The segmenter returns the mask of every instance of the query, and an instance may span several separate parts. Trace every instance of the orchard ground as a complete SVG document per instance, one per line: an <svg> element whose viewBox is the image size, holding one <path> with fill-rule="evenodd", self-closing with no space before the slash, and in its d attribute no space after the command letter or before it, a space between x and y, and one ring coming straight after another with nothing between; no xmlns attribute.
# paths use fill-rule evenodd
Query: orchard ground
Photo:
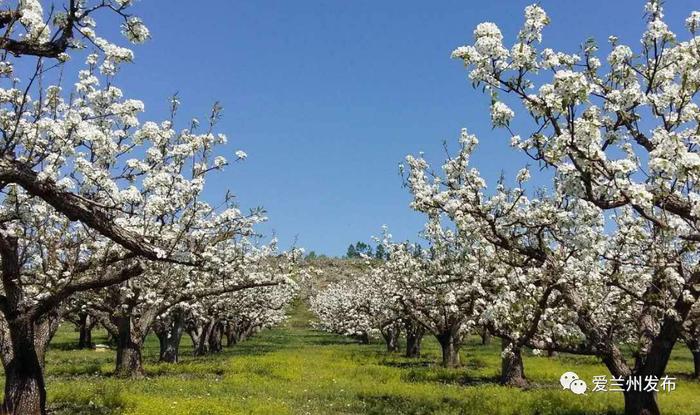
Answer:
<svg viewBox="0 0 700 415"><path fill-rule="evenodd" d="M621 414L623 401L621 393L589 393L580 397L561 389L559 378L564 371L576 371L583 380L608 373L595 358L565 355L552 358L529 355L525 358L525 370L534 387L526 391L496 385L500 367L500 348L496 339L488 346L480 346L478 338L472 338L462 350L463 367L456 370L441 369L437 364L440 354L437 343L426 336L424 343L424 357L417 360L386 353L383 342L362 346L349 339L313 330L308 322L313 318L303 303L297 303L288 322L216 355L199 358L192 357L189 337L183 337L181 364L157 364L158 342L154 336L149 336L145 349L147 378L142 380L117 379L112 376L115 356L113 351L72 350L78 337L70 324L62 326L51 345L47 360L47 385L50 408L53 414L192 414L405 414L546 415ZM679 344L668 366L669 375L677 377L677 390L659 395L662 413L666 415L688 415L700 413L700 382L691 380L692 356ZM105 333L97 330L92 338L98 343L105 341Z"/></svg>

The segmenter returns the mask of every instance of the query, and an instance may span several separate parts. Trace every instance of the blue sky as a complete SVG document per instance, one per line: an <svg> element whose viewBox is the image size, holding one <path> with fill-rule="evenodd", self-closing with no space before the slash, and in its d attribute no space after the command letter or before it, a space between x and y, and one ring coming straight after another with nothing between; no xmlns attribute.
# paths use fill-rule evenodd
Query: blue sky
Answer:
<svg viewBox="0 0 700 415"><path fill-rule="evenodd" d="M128 96L144 100L148 112L142 119L159 119L167 112L167 97L177 91L183 104L179 114L204 119L213 101L221 101L225 112L218 131L228 134L227 156L242 148L250 157L208 181L207 197L215 201L231 188L243 208L264 206L271 220L259 229L266 234L276 233L285 248L298 238L297 246L329 255L343 255L349 243L380 234L382 224L388 225L396 240L414 239L425 221L408 207L410 195L402 185L397 166L407 154L424 151L430 160L441 161L443 140L454 143L462 126L479 135L481 144L474 162L486 177L494 180L502 171L511 176L528 162L509 148L506 133L489 127L488 98L470 87L464 66L448 57L455 47L471 42L473 28L481 21L493 21L501 27L507 43L513 41L522 21L522 9L531 2L507 0L475 1L354 0L350 1L265 0L253 1L210 0L206 1L138 1L133 11L144 18L154 38L145 44L135 47L136 63L124 68L117 82ZM544 46L574 53L587 37L595 37L604 47L608 36L616 33L623 42L636 46L643 27L643 1L565 1L549 0L540 2L553 21L544 34ZM680 34L683 21L698 4L694 0L667 1L666 20Z"/></svg>

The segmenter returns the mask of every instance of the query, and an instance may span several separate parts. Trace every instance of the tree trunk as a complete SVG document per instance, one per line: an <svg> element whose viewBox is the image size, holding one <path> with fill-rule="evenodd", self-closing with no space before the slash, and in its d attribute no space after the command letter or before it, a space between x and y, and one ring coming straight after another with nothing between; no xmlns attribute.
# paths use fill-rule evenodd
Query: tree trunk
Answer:
<svg viewBox="0 0 700 415"><path fill-rule="evenodd" d="M692 354L694 363L694 368L693 379L700 379L700 339L693 339L691 340L687 340L686 343Z"/></svg>
<svg viewBox="0 0 700 415"><path fill-rule="evenodd" d="M223 348L222 346L223 326L221 322L215 320L212 325L210 334L209 339L209 353L216 353L221 352Z"/></svg>
<svg viewBox="0 0 700 415"><path fill-rule="evenodd" d="M526 387L528 383L525 377L522 356L520 347L514 345L506 339L502 339L502 364L501 377L500 381L502 385L517 387Z"/></svg>
<svg viewBox="0 0 700 415"><path fill-rule="evenodd" d="M258 331L259 328L251 323L249 323L247 328L240 334L239 338L239 342L250 338L255 335Z"/></svg>
<svg viewBox="0 0 700 415"><path fill-rule="evenodd" d="M243 341L248 337L249 337L253 330L249 323L239 322L235 324L227 323L224 332L226 339L226 346L229 347L234 345Z"/></svg>
<svg viewBox="0 0 700 415"><path fill-rule="evenodd" d="M94 325L91 320L93 319L86 313L81 313L79 317L79 336L78 349L84 349L93 348L94 345L92 341L91 332Z"/></svg>
<svg viewBox="0 0 700 415"><path fill-rule="evenodd" d="M238 343L237 342L235 335L235 334L228 332L226 334L226 347L231 347Z"/></svg>
<svg viewBox="0 0 700 415"><path fill-rule="evenodd" d="M164 332L157 333L157 338L158 336L160 346L159 361L167 363L177 363L179 360L179 344L181 339L182 329L178 332L172 329Z"/></svg>
<svg viewBox="0 0 700 415"><path fill-rule="evenodd" d="M624 392L625 415L660 415L660 411L656 401L656 394L654 393L634 391Z"/></svg>
<svg viewBox="0 0 700 415"><path fill-rule="evenodd" d="M80 334L78 346L79 349L88 349L93 347L93 344L91 334L91 328L81 325L80 330Z"/></svg>
<svg viewBox="0 0 700 415"><path fill-rule="evenodd" d="M153 330L157 337L159 342L159 361L162 361L162 358L166 350L167 346L168 335L167 330L161 330L154 328Z"/></svg>
<svg viewBox="0 0 700 415"><path fill-rule="evenodd" d="M179 310L176 310L171 313L169 325L163 325L156 333L159 339L160 347L159 361L169 363L177 363L179 359L179 347L184 330L184 318Z"/></svg>
<svg viewBox="0 0 700 415"><path fill-rule="evenodd" d="M388 353L391 353L399 351L399 342L400 330L395 324L391 324L383 329L381 333L385 341Z"/></svg>
<svg viewBox="0 0 700 415"><path fill-rule="evenodd" d="M42 370L45 366L45 357L46 351L60 324L61 319L61 315L58 309L52 309L39 318L34 324L34 342L35 348Z"/></svg>
<svg viewBox="0 0 700 415"><path fill-rule="evenodd" d="M198 347L200 334L198 333L196 329L192 328L188 328L186 331L189 336L191 340L193 352Z"/></svg>
<svg viewBox="0 0 700 415"><path fill-rule="evenodd" d="M120 377L140 378L145 376L145 371L143 367L142 356L143 336L137 332L129 316L116 317L116 322L119 332L117 338L117 349L116 370L115 374Z"/></svg>
<svg viewBox="0 0 700 415"><path fill-rule="evenodd" d="M194 345L194 350L193 352L195 356L206 356L209 352L209 340L211 333L211 321L209 321L201 327L197 327L195 335L190 334Z"/></svg>
<svg viewBox="0 0 700 415"><path fill-rule="evenodd" d="M419 324L409 319L405 324L406 334L406 358L419 358L421 354L421 347L422 339L424 335L424 328Z"/></svg>
<svg viewBox="0 0 700 415"><path fill-rule="evenodd" d="M450 332L446 332L436 336L441 346L442 352L442 366L449 368L455 368L460 366L459 349L461 345L458 339Z"/></svg>
<svg viewBox="0 0 700 415"><path fill-rule="evenodd" d="M226 323L225 327L226 347L230 347L236 344L238 341L236 324L234 324L234 323L230 321Z"/></svg>
<svg viewBox="0 0 700 415"><path fill-rule="evenodd" d="M34 330L34 323L25 319L18 319L7 322L9 330L12 352L12 356L5 368L5 377L4 400L1 408L4 413L28 415L45 415L46 395L42 366L40 356L44 353L39 353L35 347Z"/></svg>
<svg viewBox="0 0 700 415"><path fill-rule="evenodd" d="M355 336L353 337L357 338L360 342L362 344L368 344L370 343L370 339L368 333L365 332Z"/></svg>
<svg viewBox="0 0 700 415"><path fill-rule="evenodd" d="M486 325L482 326L479 334L481 338L481 344L484 345L489 345L491 342L491 333Z"/></svg>
<svg viewBox="0 0 700 415"><path fill-rule="evenodd" d="M159 360L163 362L172 363L177 363L179 360L179 347L181 339L182 333L182 329L176 334L171 332L170 335L166 340L166 346L160 356Z"/></svg>
<svg viewBox="0 0 700 415"><path fill-rule="evenodd" d="M387 352L391 353L398 352L399 350L398 337L390 333L384 336L383 336L386 344Z"/></svg>

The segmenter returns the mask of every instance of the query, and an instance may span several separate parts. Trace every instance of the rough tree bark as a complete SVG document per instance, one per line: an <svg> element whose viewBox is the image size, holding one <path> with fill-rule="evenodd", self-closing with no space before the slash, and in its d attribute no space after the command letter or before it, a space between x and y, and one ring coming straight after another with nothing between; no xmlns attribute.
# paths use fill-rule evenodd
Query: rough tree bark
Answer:
<svg viewBox="0 0 700 415"><path fill-rule="evenodd" d="M450 331L437 334L436 337L441 346L442 354L442 365L447 368L455 368L460 366L460 360L459 351L461 344L460 340Z"/></svg>
<svg viewBox="0 0 700 415"><path fill-rule="evenodd" d="M86 349L95 347L92 341L92 330L95 324L94 319L87 313L82 313L82 311L79 315L78 326L79 332L79 336L78 349Z"/></svg>
<svg viewBox="0 0 700 415"><path fill-rule="evenodd" d="M154 326L154 330L159 340L160 346L160 350L159 361L169 363L177 363L179 359L179 347L184 330L184 319L181 311L176 310L171 313L169 324L166 324Z"/></svg>
<svg viewBox="0 0 700 415"><path fill-rule="evenodd" d="M8 321L4 316L0 317L0 357L5 370L5 398L0 409L0 413L17 414L45 414L46 395L43 372L46 350L58 327L60 320L60 313L56 307L34 320L24 315Z"/></svg>
<svg viewBox="0 0 700 415"><path fill-rule="evenodd" d="M41 360L44 351L38 351L35 345L35 327L33 322L25 318L7 320L7 326L11 343L11 356L5 367L5 378L4 401L2 405L3 412L10 414L25 414L30 415L45 414L46 393Z"/></svg>
<svg viewBox="0 0 700 415"><path fill-rule="evenodd" d="M201 325L191 320L188 320L185 325L185 331L191 339L192 347L193 351L196 349L199 343L199 338L201 334Z"/></svg>
<svg viewBox="0 0 700 415"><path fill-rule="evenodd" d="M204 323L197 323L188 331L193 343L193 352L194 356L206 356L209 352L210 336L211 336L213 321L209 320Z"/></svg>
<svg viewBox="0 0 700 415"><path fill-rule="evenodd" d="M143 367L142 356L143 341L145 336L141 335L138 329L131 320L130 316L120 316L113 319L118 331L116 338L117 342L116 375L120 377L141 378L145 376L145 371Z"/></svg>
<svg viewBox="0 0 700 415"><path fill-rule="evenodd" d="M45 365L45 355L49 345L59 327L62 316L57 307L49 311L34 322L35 334L34 342L42 369Z"/></svg>
<svg viewBox="0 0 700 415"><path fill-rule="evenodd" d="M211 332L209 336L209 353L217 353L223 350L222 344L223 330L223 325L221 321L215 319L211 326Z"/></svg>
<svg viewBox="0 0 700 415"><path fill-rule="evenodd" d="M238 341L240 342L248 339L257 333L259 327L256 326L251 323L249 323L243 331L239 334L239 338Z"/></svg>
<svg viewBox="0 0 700 415"><path fill-rule="evenodd" d="M661 415L656 399L656 393L631 391L629 392L623 392L624 396L625 415Z"/></svg>
<svg viewBox="0 0 700 415"><path fill-rule="evenodd" d="M405 323L406 337L406 351L405 356L409 358L419 358L421 355L421 345L425 330L420 324L408 318Z"/></svg>
<svg viewBox="0 0 700 415"><path fill-rule="evenodd" d="M228 321L225 326L226 347L230 347L238 343L240 339L239 338L239 329L238 324L240 323L235 323L231 321Z"/></svg>
<svg viewBox="0 0 700 415"><path fill-rule="evenodd" d="M489 345L491 342L491 333L486 325L482 325L480 330L481 344L484 345Z"/></svg>
<svg viewBox="0 0 700 415"><path fill-rule="evenodd" d="M381 332L386 344L387 350L389 353L398 352L400 347L399 342L400 331L400 327L396 323L392 323L382 329Z"/></svg>
<svg viewBox="0 0 700 415"><path fill-rule="evenodd" d="M500 381L502 385L517 387L526 387L528 383L525 376L522 355L521 347L506 339L502 339L502 360L501 377Z"/></svg>

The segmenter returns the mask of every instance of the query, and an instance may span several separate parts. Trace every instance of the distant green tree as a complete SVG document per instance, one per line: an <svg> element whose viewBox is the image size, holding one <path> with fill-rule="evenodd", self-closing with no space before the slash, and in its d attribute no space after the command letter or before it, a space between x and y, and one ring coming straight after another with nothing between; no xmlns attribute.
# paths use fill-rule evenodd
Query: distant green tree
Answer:
<svg viewBox="0 0 700 415"><path fill-rule="evenodd" d="M372 251L372 247L370 245L360 241L358 241L355 245L355 250L357 254L358 257L364 255L369 256L371 257L373 253Z"/></svg>
<svg viewBox="0 0 700 415"><path fill-rule="evenodd" d="M311 251L306 255L306 259L316 259L318 257L315 251Z"/></svg>
<svg viewBox="0 0 700 415"><path fill-rule="evenodd" d="M377 259L381 260L388 259L386 251L383 245L381 244L380 244L376 247L374 257Z"/></svg>
<svg viewBox="0 0 700 415"><path fill-rule="evenodd" d="M347 248L346 258L359 258L363 256L373 257L373 250L372 246L368 244L361 241L359 241L354 244L349 245L348 250Z"/></svg>

